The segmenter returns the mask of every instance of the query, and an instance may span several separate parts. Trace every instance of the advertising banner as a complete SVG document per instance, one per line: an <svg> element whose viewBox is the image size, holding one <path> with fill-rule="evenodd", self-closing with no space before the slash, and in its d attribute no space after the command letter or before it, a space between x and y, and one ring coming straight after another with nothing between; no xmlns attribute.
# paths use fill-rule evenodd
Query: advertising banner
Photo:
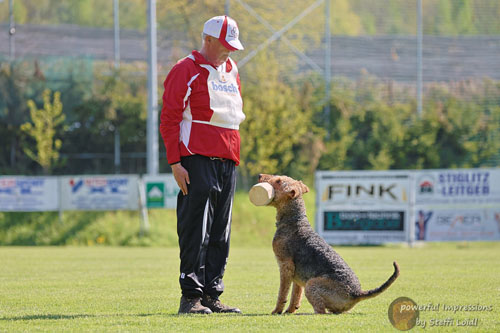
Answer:
<svg viewBox="0 0 500 333"><path fill-rule="evenodd" d="M0 177L0 211L22 211L26 212L31 211L55 211L59 209L59 198L58 179L55 177L33 177L11 176Z"/></svg>
<svg viewBox="0 0 500 333"><path fill-rule="evenodd" d="M61 210L134 210L138 209L138 176L134 175L97 175L95 176L83 176L61 177Z"/></svg>
<svg viewBox="0 0 500 333"><path fill-rule="evenodd" d="M485 240L500 240L500 209L476 208L470 208L468 209L435 209L425 210L421 209L417 211L416 216L415 240L436 241L451 241L468 240L472 241Z"/></svg>
<svg viewBox="0 0 500 333"><path fill-rule="evenodd" d="M149 210L149 208L162 208L175 209L177 202L177 195L179 192L179 188L172 174L163 174L156 176L144 176L143 179L145 188L146 198L146 206Z"/></svg>
<svg viewBox="0 0 500 333"><path fill-rule="evenodd" d="M327 242L337 244L355 244L363 243L376 244L381 243L407 241L410 207L410 176L408 172L357 171L349 172L321 171L316 173L317 209L316 228L318 232Z"/></svg>
<svg viewBox="0 0 500 333"><path fill-rule="evenodd" d="M455 205L472 204L491 205L500 203L500 169L458 169L454 170L446 169L441 170L424 170L415 172L416 204L435 205Z"/></svg>
<svg viewBox="0 0 500 333"><path fill-rule="evenodd" d="M438 241L475 240L500 240L500 169L444 169L440 170L424 170L415 172L415 240Z"/></svg>

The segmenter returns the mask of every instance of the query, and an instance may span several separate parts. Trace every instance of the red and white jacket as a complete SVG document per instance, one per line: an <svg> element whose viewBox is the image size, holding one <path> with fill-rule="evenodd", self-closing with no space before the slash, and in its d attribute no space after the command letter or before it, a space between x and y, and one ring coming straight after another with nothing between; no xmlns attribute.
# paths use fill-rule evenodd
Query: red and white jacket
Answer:
<svg viewBox="0 0 500 333"><path fill-rule="evenodd" d="M166 149L168 163L173 164L180 161L181 156L189 156L194 154L231 159L238 165L240 156L240 144L239 125L245 118L242 108L242 103L240 81L236 63L230 58L223 64L216 68L212 65L197 51L193 51L190 55L178 62L171 70L167 76L164 83L163 105L160 120L160 130Z"/></svg>

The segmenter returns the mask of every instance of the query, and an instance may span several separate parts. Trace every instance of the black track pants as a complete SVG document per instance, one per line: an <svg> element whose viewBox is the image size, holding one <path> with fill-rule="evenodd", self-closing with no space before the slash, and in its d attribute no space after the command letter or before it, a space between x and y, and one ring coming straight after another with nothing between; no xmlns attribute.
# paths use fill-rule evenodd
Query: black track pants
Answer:
<svg viewBox="0 0 500 333"><path fill-rule="evenodd" d="M179 239L180 255L180 276L179 280L183 296L194 297L206 294L216 298L224 291L223 277L229 252L231 217L232 205L236 182L236 174L235 163L230 160L213 160L208 157L197 155L182 158L181 164L189 173L190 182L186 197L179 191L177 205L177 231Z"/></svg>

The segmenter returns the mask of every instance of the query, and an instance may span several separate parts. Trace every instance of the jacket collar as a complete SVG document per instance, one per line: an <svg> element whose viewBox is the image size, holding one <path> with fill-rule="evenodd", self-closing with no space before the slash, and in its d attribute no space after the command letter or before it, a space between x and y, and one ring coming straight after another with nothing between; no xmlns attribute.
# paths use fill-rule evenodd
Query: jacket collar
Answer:
<svg viewBox="0 0 500 333"><path fill-rule="evenodd" d="M193 50L192 53L192 55L194 58L195 63L199 65L204 64L210 65L217 69L212 63L208 62L204 56L198 51L197 50ZM226 70L226 72L230 72L232 69L232 65L230 59L228 58L225 64Z"/></svg>

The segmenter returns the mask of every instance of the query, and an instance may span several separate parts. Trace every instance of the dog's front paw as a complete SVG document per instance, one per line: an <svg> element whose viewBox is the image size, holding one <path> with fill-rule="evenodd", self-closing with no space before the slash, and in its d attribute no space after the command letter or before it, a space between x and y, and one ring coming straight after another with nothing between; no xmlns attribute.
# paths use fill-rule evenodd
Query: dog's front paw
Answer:
<svg viewBox="0 0 500 333"><path fill-rule="evenodd" d="M289 307L286 311L286 313L293 314L291 313L295 313L298 308L299 307Z"/></svg>

